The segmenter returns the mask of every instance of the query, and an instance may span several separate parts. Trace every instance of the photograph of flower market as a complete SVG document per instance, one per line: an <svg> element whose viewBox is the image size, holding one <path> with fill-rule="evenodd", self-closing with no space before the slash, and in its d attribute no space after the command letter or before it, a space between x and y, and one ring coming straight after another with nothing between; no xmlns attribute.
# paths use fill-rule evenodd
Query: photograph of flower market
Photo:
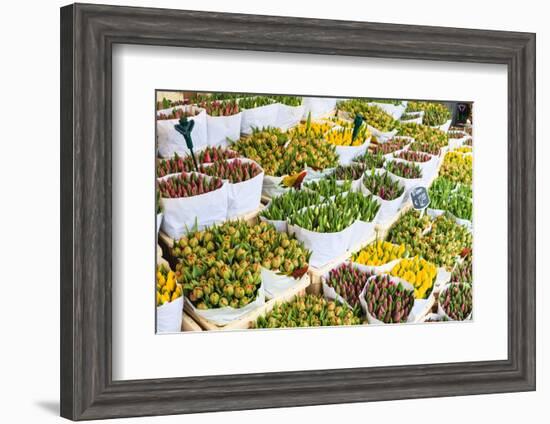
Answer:
<svg viewBox="0 0 550 424"><path fill-rule="evenodd" d="M156 333L258 329L409 324L445 325L473 320L472 242L473 104L468 102L367 98L337 98L245 93L157 91L155 108L156 140L156 223L157 239L155 268Z"/></svg>

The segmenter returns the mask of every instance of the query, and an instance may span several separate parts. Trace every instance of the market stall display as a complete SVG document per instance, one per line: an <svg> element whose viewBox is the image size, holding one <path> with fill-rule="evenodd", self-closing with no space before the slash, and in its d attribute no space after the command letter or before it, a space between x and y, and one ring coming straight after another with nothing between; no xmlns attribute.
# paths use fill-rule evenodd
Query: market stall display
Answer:
<svg viewBox="0 0 550 424"><path fill-rule="evenodd" d="M176 308L181 315L166 331L175 332L190 329L215 330L425 322L471 319L473 178L471 137L464 128L445 128L451 115L445 105L427 102L375 99L332 99L331 103L294 96L212 93L198 93L175 104L159 99L156 122L168 129L182 118L195 119L202 113L206 118L206 136L193 137L193 158L181 133L173 141L183 148L164 156L160 150L156 165L157 189L156 221L161 249L157 279L157 309ZM419 185L426 188L430 203L424 211L413 210L409 192ZM332 104L332 109L323 115L318 112Z"/></svg>

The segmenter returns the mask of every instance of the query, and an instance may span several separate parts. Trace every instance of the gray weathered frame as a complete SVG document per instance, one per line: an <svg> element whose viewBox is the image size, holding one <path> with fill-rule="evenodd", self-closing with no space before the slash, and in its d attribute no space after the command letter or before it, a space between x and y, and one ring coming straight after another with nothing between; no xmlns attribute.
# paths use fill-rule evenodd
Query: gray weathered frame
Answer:
<svg viewBox="0 0 550 424"><path fill-rule="evenodd" d="M535 390L535 378L535 34L508 32L280 17L76 4L61 9L61 359L61 415L74 420L325 404ZM111 377L111 222L112 153L111 126L111 51L115 43L267 51L505 64L508 69L508 171L508 339L508 360L493 361L346 369L128 381L113 381Z"/></svg>

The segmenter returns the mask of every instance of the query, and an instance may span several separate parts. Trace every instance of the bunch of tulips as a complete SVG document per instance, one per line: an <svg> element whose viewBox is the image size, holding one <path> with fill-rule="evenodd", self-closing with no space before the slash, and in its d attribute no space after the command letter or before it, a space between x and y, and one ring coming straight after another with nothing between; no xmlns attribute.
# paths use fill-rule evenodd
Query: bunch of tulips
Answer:
<svg viewBox="0 0 550 424"><path fill-rule="evenodd" d="M422 170L417 164L408 162L390 161L386 163L386 170L399 177L409 179L413 179L422 178Z"/></svg>
<svg viewBox="0 0 550 424"><path fill-rule="evenodd" d="M161 159L157 168L157 176L162 177L169 174L183 172L190 172L195 171L194 163L190 155L182 157L175 153L174 157L170 159ZM199 152L195 153L196 158L199 165L202 164L215 162L238 157L238 153L222 147L210 147L210 146Z"/></svg>
<svg viewBox="0 0 550 424"><path fill-rule="evenodd" d="M358 325L362 323L359 308L351 309L337 301L328 300L321 296L309 295L303 296L297 296L290 301L276 304L271 311L264 316L260 316L254 324L254 328L284 328L307 327L333 326L350 325Z"/></svg>
<svg viewBox="0 0 550 424"><path fill-rule="evenodd" d="M366 170L378 168L383 168L385 162L384 153L380 151L375 153L368 151L363 154L355 157L353 160L353 162L362 164Z"/></svg>
<svg viewBox="0 0 550 424"><path fill-rule="evenodd" d="M444 104L436 102L425 102L409 101L407 107L406 112L424 111L424 116L423 121L425 125L436 126L440 126L444 124L451 118L451 114L448 108Z"/></svg>
<svg viewBox="0 0 550 424"><path fill-rule="evenodd" d="M337 106L339 110L346 112L351 116L361 115L367 124L381 131L387 132L395 128L398 122L394 120L392 116L384 111L379 107L374 105L370 105L369 102L362 99L353 99L339 102Z"/></svg>
<svg viewBox="0 0 550 424"><path fill-rule="evenodd" d="M321 196L316 191L300 190L291 189L283 194L272 199L268 208L264 209L259 215L270 220L286 220L288 216L306 207L321 203Z"/></svg>
<svg viewBox="0 0 550 424"><path fill-rule="evenodd" d="M239 159L235 159L230 161L220 161L207 165L201 165L199 171L204 174L221 178L234 184L246 181L261 174L262 170L255 162L244 162Z"/></svg>
<svg viewBox="0 0 550 424"><path fill-rule="evenodd" d="M223 101L215 100L205 101L199 103L199 107L204 108L207 114L214 117L223 116L231 116L236 114L240 112L239 105L235 100L227 100Z"/></svg>
<svg viewBox="0 0 550 424"><path fill-rule="evenodd" d="M418 162L423 163L429 161L432 157L428 154L421 152L410 150L402 150L402 151L394 153L393 156L400 159L412 162Z"/></svg>
<svg viewBox="0 0 550 424"><path fill-rule="evenodd" d="M352 258L353 262L369 266L380 266L397 259L400 259L408 255L404 244L397 245L381 240L377 240L362 249L358 252L354 254Z"/></svg>
<svg viewBox="0 0 550 424"><path fill-rule="evenodd" d="M415 298L413 291L405 288L402 284L395 281L388 275L377 275L367 283L365 295L365 300L369 314L378 320L385 323L399 323L406 322L413 307Z"/></svg>
<svg viewBox="0 0 550 424"><path fill-rule="evenodd" d="M352 138L353 132L353 128L342 128L334 129L330 131L326 134L326 140L331 144L338 146L353 146L351 147L361 146L371 135L367 128L364 125L360 130L355 139Z"/></svg>
<svg viewBox="0 0 550 424"><path fill-rule="evenodd" d="M345 263L330 271L328 277L324 280L326 285L333 288L337 294L343 298L351 307L355 307L359 305L359 296L367 281L373 274L369 272L362 271L348 263Z"/></svg>
<svg viewBox="0 0 550 424"><path fill-rule="evenodd" d="M387 172L383 173L375 173L373 169L370 173L365 173L363 180L363 185L373 194L379 197L383 200L391 201L396 199L404 193L404 187L397 181L391 178Z"/></svg>
<svg viewBox="0 0 550 424"><path fill-rule="evenodd" d="M243 221L231 221L224 224L193 232L175 241L171 254L179 260L176 269L177 280L182 284L185 295L198 309L208 309L228 306L238 308L245 306L256 298L261 284L261 267L286 275L298 278L307 272L310 253L299 241L285 233L277 232L273 226L264 222L251 226Z"/></svg>
<svg viewBox="0 0 550 424"><path fill-rule="evenodd" d="M415 210L410 210L402 215L394 225L390 229L388 233L387 240L392 243L401 245L402 244L406 246L410 244L410 240L416 239L420 239L425 231L429 229L431 225L430 217L426 214L422 214Z"/></svg>
<svg viewBox="0 0 550 424"><path fill-rule="evenodd" d="M399 134L405 136L412 137L418 142L431 143L440 148L446 146L448 143L448 138L446 133L436 128L433 128L427 125L422 124L410 123L401 123L399 126Z"/></svg>
<svg viewBox="0 0 550 424"><path fill-rule="evenodd" d="M238 105L241 110L251 109L268 105L275 103L271 98L264 96L256 96L254 97L247 97L239 99Z"/></svg>
<svg viewBox="0 0 550 424"><path fill-rule="evenodd" d="M423 299L431 292L437 273L437 269L435 265L417 256L413 256L415 257L403 259L394 266L390 272L390 275L401 278L410 283L414 288L415 298Z"/></svg>
<svg viewBox="0 0 550 424"><path fill-rule="evenodd" d="M201 174L193 173L188 173L182 172L182 173L174 175L162 180L158 184L160 193L163 198L184 198L204 194L219 189L223 183L220 178L212 177L208 177Z"/></svg>
<svg viewBox="0 0 550 424"><path fill-rule="evenodd" d="M452 272L450 282L462 282L471 284L473 280L472 275L472 255L467 255L462 262L458 262Z"/></svg>
<svg viewBox="0 0 550 424"><path fill-rule="evenodd" d="M332 176L326 178L322 178L318 180L314 180L304 184L304 187L309 190L317 192L321 197L328 198L335 195L350 191L351 189L351 180L347 179L342 181L338 181L336 177L332 175Z"/></svg>
<svg viewBox="0 0 550 424"><path fill-rule="evenodd" d="M271 96L271 97L275 102L294 107L300 106L302 103L302 97L295 96L273 95L275 96Z"/></svg>
<svg viewBox="0 0 550 424"><path fill-rule="evenodd" d="M333 177L337 180L358 180L362 176L365 171L366 167L361 163L353 163L349 165L339 165L334 171L331 175Z"/></svg>
<svg viewBox="0 0 550 424"><path fill-rule="evenodd" d="M201 111L191 108L175 108L169 113L159 113L157 116L157 120L171 120L175 119L178 120L185 117L192 117L197 115Z"/></svg>
<svg viewBox="0 0 550 424"><path fill-rule="evenodd" d="M401 243L405 244L412 255L417 255L438 266L451 270L461 252L466 248L471 248L472 244L472 234L464 227L456 223L455 218L444 214L437 217L431 223L429 231L425 232L423 224L413 215L406 214L389 230L388 240L394 243ZM428 217L428 226L430 225Z"/></svg>
<svg viewBox="0 0 550 424"><path fill-rule="evenodd" d="M439 294L439 304L448 317L456 321L461 321L467 319L471 314L473 305L472 292L472 288L470 284L460 282L462 283L452 283L444 290Z"/></svg>
<svg viewBox="0 0 550 424"><path fill-rule="evenodd" d="M384 155L389 154L402 149L408 144L410 143L410 139L395 137L394 138L384 143L371 143L369 146L369 151L374 154L380 154Z"/></svg>
<svg viewBox="0 0 550 424"><path fill-rule="evenodd" d="M446 154L441 167L440 174L455 182L470 185L472 184L473 164L472 155L463 154L458 152L450 152Z"/></svg>

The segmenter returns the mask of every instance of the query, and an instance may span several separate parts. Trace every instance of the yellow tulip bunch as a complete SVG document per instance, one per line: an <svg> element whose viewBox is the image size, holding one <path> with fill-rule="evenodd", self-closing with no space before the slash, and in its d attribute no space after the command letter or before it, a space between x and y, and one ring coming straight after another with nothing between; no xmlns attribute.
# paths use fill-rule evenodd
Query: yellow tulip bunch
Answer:
<svg viewBox="0 0 550 424"><path fill-rule="evenodd" d="M289 130L288 133L292 138L311 136L315 138L320 138L333 127L333 124L326 122L311 122L309 127L309 131L306 123L302 123L299 125Z"/></svg>
<svg viewBox="0 0 550 424"><path fill-rule="evenodd" d="M367 246L354 255L353 261L360 264L371 266L379 266L394 260L404 258L407 254L404 244L397 245L381 240L379 240Z"/></svg>
<svg viewBox="0 0 550 424"><path fill-rule="evenodd" d="M415 298L422 299L426 297L426 293L432 288L437 272L436 266L422 258L416 257L401 260L398 264L394 266L390 273L393 276L401 278L413 285L415 290Z"/></svg>
<svg viewBox="0 0 550 424"><path fill-rule="evenodd" d="M472 151L472 147L470 146L462 146L462 147L455 149L454 152L459 153L471 153Z"/></svg>
<svg viewBox="0 0 550 424"><path fill-rule="evenodd" d="M340 117L332 117L331 119L330 117L330 122L338 126L346 128L352 128L354 127L354 123L353 120L345 119L344 119Z"/></svg>
<svg viewBox="0 0 550 424"><path fill-rule="evenodd" d="M339 146L359 146L363 144L367 138L369 138L371 134L366 128L360 131L355 140L352 140L353 128L339 128L341 129L334 130L327 133L326 138L327 142L334 145Z"/></svg>
<svg viewBox="0 0 550 424"><path fill-rule="evenodd" d="M156 303L158 307L166 303L173 301L182 296L182 286L176 283L176 274L164 265L162 264L157 267L156 280Z"/></svg>
<svg viewBox="0 0 550 424"><path fill-rule="evenodd" d="M440 170L440 176L446 177L454 182L470 185L472 184L472 178L473 166L472 155L468 155L455 151L451 151L446 154Z"/></svg>

